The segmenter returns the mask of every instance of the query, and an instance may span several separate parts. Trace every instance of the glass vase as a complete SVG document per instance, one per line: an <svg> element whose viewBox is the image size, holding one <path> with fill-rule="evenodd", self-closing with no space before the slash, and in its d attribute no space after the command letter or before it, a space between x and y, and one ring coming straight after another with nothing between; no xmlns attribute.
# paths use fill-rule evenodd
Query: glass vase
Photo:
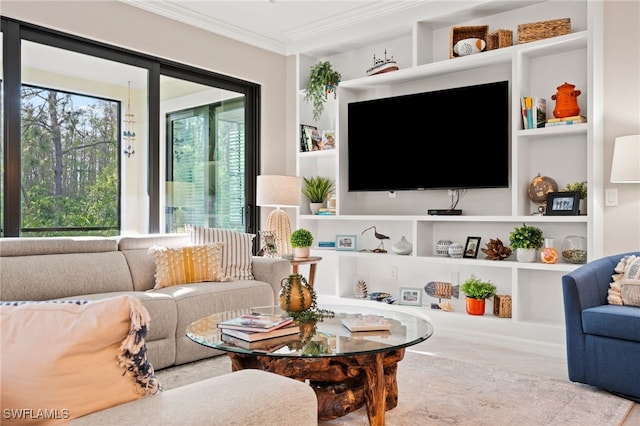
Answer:
<svg viewBox="0 0 640 426"><path fill-rule="evenodd" d="M549 264L554 264L558 262L559 257L557 249L555 249L554 244L554 238L546 238L544 241L544 247L540 251L540 258L542 263Z"/></svg>
<svg viewBox="0 0 640 426"><path fill-rule="evenodd" d="M575 264L582 264L586 263L587 259L587 245L586 238L581 236L567 236L564 240L562 246L562 257L565 262Z"/></svg>

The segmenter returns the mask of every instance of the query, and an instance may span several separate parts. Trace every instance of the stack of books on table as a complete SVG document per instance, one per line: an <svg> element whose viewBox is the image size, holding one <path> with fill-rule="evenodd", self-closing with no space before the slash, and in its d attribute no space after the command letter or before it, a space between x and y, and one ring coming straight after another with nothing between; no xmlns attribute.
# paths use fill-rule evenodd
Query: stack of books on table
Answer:
<svg viewBox="0 0 640 426"><path fill-rule="evenodd" d="M293 318L286 316L259 314L250 314L219 322L217 326L221 331L223 335L231 336L248 342L252 342L296 334L299 332L299 326L293 322Z"/></svg>
<svg viewBox="0 0 640 426"><path fill-rule="evenodd" d="M573 116L561 118L556 118L548 119L546 123L546 127L559 126L570 125L575 124L586 123L587 121L586 117L579 115L575 115L577 116Z"/></svg>
<svg viewBox="0 0 640 426"><path fill-rule="evenodd" d="M352 332L388 331L391 330L391 324L389 320L381 316L368 314L344 318L342 320L342 325Z"/></svg>

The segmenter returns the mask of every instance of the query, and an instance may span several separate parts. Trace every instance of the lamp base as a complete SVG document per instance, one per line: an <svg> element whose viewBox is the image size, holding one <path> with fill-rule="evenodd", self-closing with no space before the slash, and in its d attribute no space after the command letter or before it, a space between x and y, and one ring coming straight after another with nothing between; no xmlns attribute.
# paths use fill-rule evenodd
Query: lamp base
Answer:
<svg viewBox="0 0 640 426"><path fill-rule="evenodd" d="M287 213L279 208L278 208L270 213L267 219L267 230L272 231L276 237L278 252L281 255L289 253L292 253L292 249L290 241L291 229L290 221Z"/></svg>

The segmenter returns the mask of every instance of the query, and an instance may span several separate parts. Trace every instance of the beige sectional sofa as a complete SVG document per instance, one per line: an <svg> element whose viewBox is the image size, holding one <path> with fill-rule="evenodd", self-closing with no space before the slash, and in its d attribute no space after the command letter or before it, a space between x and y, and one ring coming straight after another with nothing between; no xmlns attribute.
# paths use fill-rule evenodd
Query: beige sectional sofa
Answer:
<svg viewBox="0 0 640 426"><path fill-rule="evenodd" d="M90 237L26 238L0 238L0 301L88 300L97 301L124 295L134 296L149 313L146 347L149 361L155 370L223 354L193 342L185 336L186 325L199 318L214 313L239 311L254 306L274 305L282 279L290 273L291 265L287 260L251 256L251 267L254 279L195 283L154 289L156 264L148 249L153 246L176 248L191 245L189 234L126 236L115 238ZM197 424L254 425L285 424L306 425L317 424L317 402L314 391L304 383L263 371L246 370L233 372L129 402L96 411L74 420L77 424ZM6 379L2 386L2 394L12 391ZM20 333L28 333L28 327L36 324L20 326ZM14 351L23 345L12 341ZM296 406L295 413L289 412L292 403ZM283 421L283 413L287 413L287 419Z"/></svg>
<svg viewBox="0 0 640 426"><path fill-rule="evenodd" d="M155 261L148 251L151 246L180 247L190 245L189 234L159 234L110 238L91 237L87 238L66 237L48 238L0 238L0 301L72 299L94 300L124 294L135 295L149 312L151 319L147 338L148 358L156 370L221 354L221 352L192 342L185 334L186 328L192 321L213 313L232 312L256 306L274 305L281 282L291 271L290 263L284 259L252 257L252 270L255 280L237 280L226 282L208 282L174 286L154 290Z"/></svg>

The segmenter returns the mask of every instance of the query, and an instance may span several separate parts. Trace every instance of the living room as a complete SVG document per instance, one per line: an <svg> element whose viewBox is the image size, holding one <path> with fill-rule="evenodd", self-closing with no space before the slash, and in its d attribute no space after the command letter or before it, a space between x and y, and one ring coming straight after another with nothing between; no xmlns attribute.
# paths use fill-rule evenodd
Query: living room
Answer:
<svg viewBox="0 0 640 426"><path fill-rule="evenodd" d="M119 2L37 2L3 1L1 15L27 22L184 63L256 83L261 86L261 145L259 170L261 174L298 174L298 90L304 70L295 54L283 55L244 43ZM600 133L594 136L602 146L589 152L593 162L598 164L599 173L594 173L590 193L595 215L601 214L592 225L595 236L603 236L598 249L602 256L636 250L640 245L640 194L637 184L615 184L609 182L614 141L617 137L640 133L640 113L639 96L629 96L638 92L639 59L637 49L627 49L628 40L638 38L638 4L630 1L608 1L603 4L603 25L601 39L595 38L604 62L594 63L591 78L601 79L600 98L603 104L592 107L599 110L597 126ZM132 209L127 223L132 225L122 231L145 234L149 224ZM362 65L342 68L344 80L358 79L369 63L363 61ZM133 162L125 162L125 167L144 170L145 147L139 146ZM616 189L618 206L605 206L605 190ZM381 54L387 43L377 40L367 52ZM345 51L340 51L330 58L339 66L350 60L344 58ZM448 203L448 195L445 190L433 200L445 207ZM412 67L411 58L396 56L402 69ZM324 261L319 266L319 273L326 275L330 262ZM264 227L270 209L262 207L261 223ZM347 233L358 233L367 226L358 224ZM300 223L295 216L296 209L289 209L293 223ZM479 19L458 23L475 25ZM425 215L424 209L420 208L414 215ZM550 13L549 19L562 17ZM483 163L479 163L479 170L484 169ZM372 164L371 172L378 170ZM127 170L130 176L136 171ZM409 194L399 193L400 198Z"/></svg>

